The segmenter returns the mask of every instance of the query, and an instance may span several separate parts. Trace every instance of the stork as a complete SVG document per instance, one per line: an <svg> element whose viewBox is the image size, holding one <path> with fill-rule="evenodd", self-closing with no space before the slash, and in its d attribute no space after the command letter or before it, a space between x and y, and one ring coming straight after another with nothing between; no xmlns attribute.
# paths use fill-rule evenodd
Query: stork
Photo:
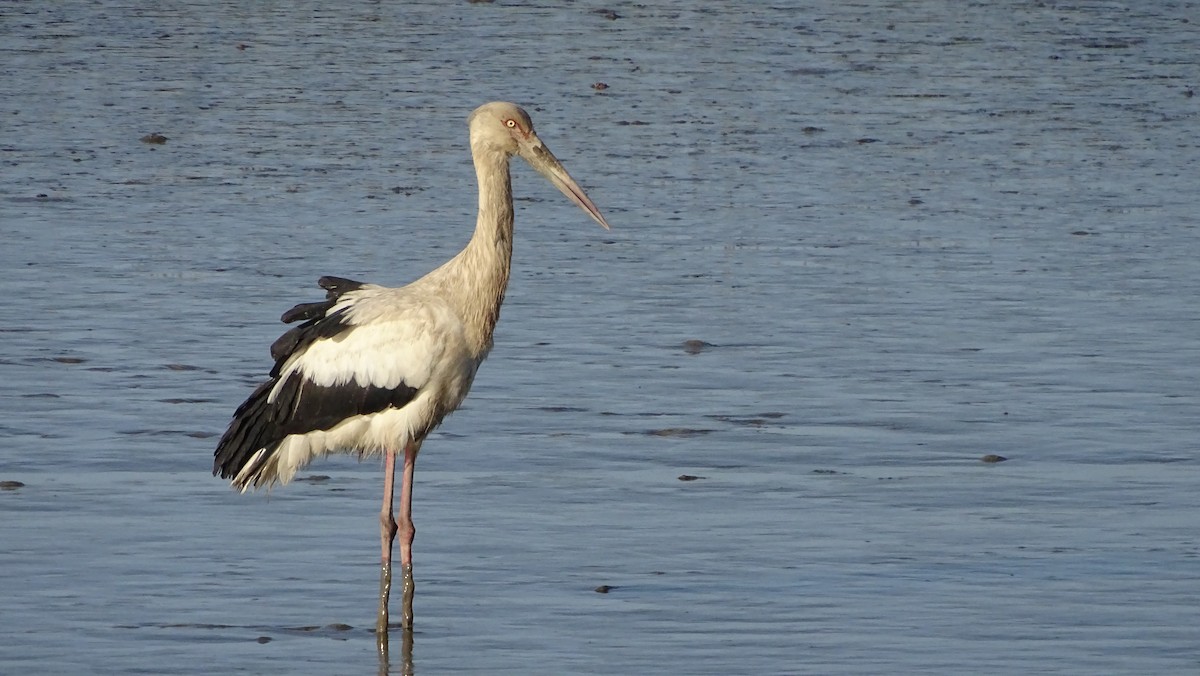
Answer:
<svg viewBox="0 0 1200 676"><path fill-rule="evenodd" d="M394 541L399 534L403 600L402 628L412 629L412 545L415 533L411 515L414 465L424 439L465 399L478 369L493 345L493 334L510 273L514 219L509 163L514 154L524 159L604 228L610 227L598 209L539 138L526 111L512 103L492 102L477 108L469 117L470 146L478 183L478 215L474 232L465 248L446 263L404 287L392 288L335 277L323 277L317 283L328 292L325 301L297 305L282 316L283 323L303 322L274 341L270 353L275 362L269 376L238 409L216 448L213 472L241 490L288 483L300 468L329 453L344 452L364 457L383 455L384 474L381 520L381 570L376 635L385 651ZM393 516L393 490L397 457L402 457L400 504Z"/></svg>

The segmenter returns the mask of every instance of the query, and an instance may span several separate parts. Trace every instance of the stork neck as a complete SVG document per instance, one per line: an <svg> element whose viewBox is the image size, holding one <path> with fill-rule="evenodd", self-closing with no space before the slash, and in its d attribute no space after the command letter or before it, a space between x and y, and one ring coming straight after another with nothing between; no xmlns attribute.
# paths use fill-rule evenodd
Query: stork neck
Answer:
<svg viewBox="0 0 1200 676"><path fill-rule="evenodd" d="M508 156L502 153L486 151L474 153L474 163L479 187L477 224L470 245L488 247L496 246L508 253L502 257L506 267L511 254L511 250L514 216Z"/></svg>
<svg viewBox="0 0 1200 676"><path fill-rule="evenodd" d="M482 355L491 348L493 332L509 279L511 261L514 218L508 156L502 153L476 149L474 160L479 189L479 199L477 223L473 236L462 254L463 260L461 299L472 340Z"/></svg>

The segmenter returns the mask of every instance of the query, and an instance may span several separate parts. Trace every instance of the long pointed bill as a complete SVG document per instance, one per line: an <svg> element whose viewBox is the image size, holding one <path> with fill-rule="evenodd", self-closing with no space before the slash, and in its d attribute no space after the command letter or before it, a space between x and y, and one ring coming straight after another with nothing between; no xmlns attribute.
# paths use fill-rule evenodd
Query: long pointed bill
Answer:
<svg viewBox="0 0 1200 676"><path fill-rule="evenodd" d="M526 143L520 144L519 153L532 167L544 176L567 197L587 213L605 229L609 229L609 225L593 202L589 199L585 192L572 178L560 162L536 136L531 136Z"/></svg>

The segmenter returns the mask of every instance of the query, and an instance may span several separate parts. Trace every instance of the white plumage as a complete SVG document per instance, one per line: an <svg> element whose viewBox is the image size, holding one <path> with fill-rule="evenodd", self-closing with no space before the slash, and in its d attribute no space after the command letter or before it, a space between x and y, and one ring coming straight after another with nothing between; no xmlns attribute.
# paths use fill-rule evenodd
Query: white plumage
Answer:
<svg viewBox="0 0 1200 676"><path fill-rule="evenodd" d="M468 346L462 320L434 295L418 300L409 287L394 289L371 285L342 297L332 310L346 309L346 320L352 328L333 337L315 340L304 350L291 356L284 364L266 401L275 404L290 377L298 377L315 387L302 389L293 407L304 409L303 396L322 396L317 388L361 387L365 386L391 391L403 386L417 390L413 398L400 408L388 407L373 413L348 416L329 428L286 436L270 460L257 471L268 483L288 483L298 470L313 460L332 452L349 451L364 457L381 454L390 448L403 448L428 431L429 421L456 409L466 396L485 353L476 356ZM233 479L244 490L248 489L247 476Z"/></svg>
<svg viewBox="0 0 1200 676"><path fill-rule="evenodd" d="M609 227L600 212L535 134L527 113L512 103L493 102L474 110L469 121L471 148L479 186L479 213L474 234L465 248L451 260L408 286L392 288L326 276L319 283L327 292L326 301L299 305L283 315L284 322L304 321L272 344L273 368L268 379L238 408L215 453L214 472L242 490L290 481L301 467L330 452L350 452L362 456L385 455L384 497L381 512L381 589L377 632L382 650L386 645L393 539L401 533L401 561L404 572L404 627L412 628L411 543L415 532L411 519L412 476L416 457L425 436L461 404L492 345L492 334L508 281L512 249L513 219L509 157L521 156L605 228ZM399 453L404 458L400 508L392 515L394 464Z"/></svg>
<svg viewBox="0 0 1200 676"><path fill-rule="evenodd" d="M347 310L345 319L351 328L344 333L315 341L303 351L291 357L281 371L281 379L297 371L317 385L328 386L352 381L385 389L394 389L402 383L420 390L432 381L455 376L474 367L476 362L467 341L461 318L436 297L416 301L411 294L397 294L408 289L389 289L370 287L351 294L339 305Z"/></svg>

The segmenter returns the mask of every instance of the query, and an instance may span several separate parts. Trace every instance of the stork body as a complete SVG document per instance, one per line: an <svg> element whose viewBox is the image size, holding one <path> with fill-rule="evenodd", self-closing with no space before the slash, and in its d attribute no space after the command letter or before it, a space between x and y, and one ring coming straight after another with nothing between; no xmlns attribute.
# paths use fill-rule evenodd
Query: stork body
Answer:
<svg viewBox="0 0 1200 676"><path fill-rule="evenodd" d="M514 217L508 160L514 155L522 157L605 228L609 227L599 211L535 134L529 116L515 104L496 102L476 108L469 120L471 148L479 186L479 211L475 231L466 247L451 260L406 287L391 288L328 276L318 282L327 292L326 301L298 305L283 315L284 323L303 321L271 345L275 364L268 379L237 410L215 453L214 474L229 479L241 491L290 481L296 472L314 459L333 452L384 456L384 492L380 516L382 561L377 632L384 650L388 625L388 602L391 584L392 544L399 533L404 586L402 627L412 628L412 543L415 532L411 518L412 480L416 457L425 437L466 398L477 370L491 348L493 333L509 277ZM397 456L403 458L400 505L393 516L393 488Z"/></svg>

